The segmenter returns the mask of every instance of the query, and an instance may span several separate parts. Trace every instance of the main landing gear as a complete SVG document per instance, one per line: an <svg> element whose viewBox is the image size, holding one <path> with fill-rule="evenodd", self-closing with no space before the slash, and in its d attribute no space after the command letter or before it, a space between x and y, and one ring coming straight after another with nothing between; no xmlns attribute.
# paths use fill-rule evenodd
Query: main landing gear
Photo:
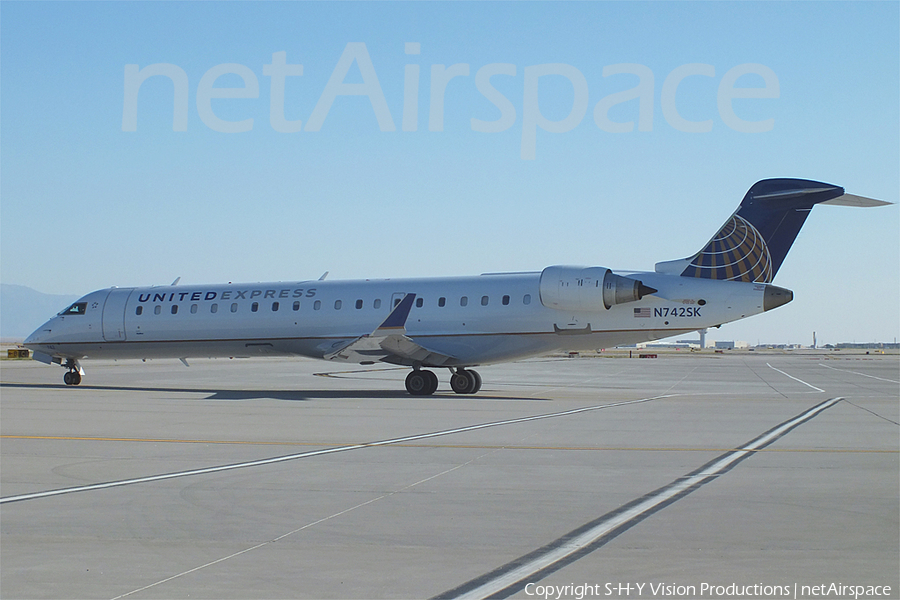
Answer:
<svg viewBox="0 0 900 600"><path fill-rule="evenodd" d="M82 380L82 372L77 362L72 360L68 360L65 366L68 370L64 375L64 384L75 386L80 384Z"/></svg>
<svg viewBox="0 0 900 600"><path fill-rule="evenodd" d="M408 374L406 381L406 389L412 395L432 395L438 387L438 377L432 372L427 370L415 369ZM450 385L454 392L460 394L476 394L482 387L482 378L477 372L459 367L451 371Z"/></svg>
<svg viewBox="0 0 900 600"><path fill-rule="evenodd" d="M474 394L480 390L482 385L482 378L476 371L459 368L451 376L450 381L451 387L455 393L462 394Z"/></svg>
<svg viewBox="0 0 900 600"><path fill-rule="evenodd" d="M406 387L408 392L412 395L430 395L434 393L438 386L438 378L433 372L425 370L413 370L408 375L406 379Z"/></svg>

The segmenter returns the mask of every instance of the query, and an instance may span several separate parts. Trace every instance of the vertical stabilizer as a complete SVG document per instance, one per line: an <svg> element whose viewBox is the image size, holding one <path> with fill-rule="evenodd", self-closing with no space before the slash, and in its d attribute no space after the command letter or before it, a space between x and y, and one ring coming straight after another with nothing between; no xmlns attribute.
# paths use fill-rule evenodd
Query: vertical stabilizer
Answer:
<svg viewBox="0 0 900 600"><path fill-rule="evenodd" d="M781 265L813 206L820 203L872 206L886 203L874 201L868 204L841 202L841 197L850 198L841 187L814 181L795 179L770 179L756 182L746 194L737 211L733 214L700 252L686 259L657 263L656 272L676 273L686 277L765 283L771 282Z"/></svg>

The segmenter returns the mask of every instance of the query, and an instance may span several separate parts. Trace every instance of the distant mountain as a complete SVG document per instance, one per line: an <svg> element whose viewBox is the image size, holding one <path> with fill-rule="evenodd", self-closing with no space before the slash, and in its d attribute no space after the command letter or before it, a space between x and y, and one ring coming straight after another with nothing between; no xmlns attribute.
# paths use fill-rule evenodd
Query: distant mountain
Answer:
<svg viewBox="0 0 900 600"><path fill-rule="evenodd" d="M0 288L0 338L9 339L23 339L54 315L79 298L75 295L57 295L45 294L24 286L1 283Z"/></svg>

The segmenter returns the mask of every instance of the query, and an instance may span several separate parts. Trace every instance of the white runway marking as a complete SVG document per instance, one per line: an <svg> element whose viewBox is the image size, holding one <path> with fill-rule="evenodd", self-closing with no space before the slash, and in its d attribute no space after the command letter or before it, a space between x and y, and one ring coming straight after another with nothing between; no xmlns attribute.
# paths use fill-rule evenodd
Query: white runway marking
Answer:
<svg viewBox="0 0 900 600"><path fill-rule="evenodd" d="M840 369L823 364L819 363L820 366L834 370L850 373L882 381L890 382L895 383L900 383L900 381L884 378L879 377L863 373L861 373L844 369Z"/></svg>
<svg viewBox="0 0 900 600"><path fill-rule="evenodd" d="M245 462L143 477L18 495L0 498L0 504L43 498L65 494L90 491L122 486L214 473L236 469L253 467L372 447L382 446L449 435L482 429L526 422L567 416L580 413L635 404L676 396L674 393L646 398L580 408L557 412L492 422L452 429L385 440L330 448Z"/></svg>
<svg viewBox="0 0 900 600"><path fill-rule="evenodd" d="M505 597L523 589L527 583L536 581L560 567L559 563L596 544L605 542L608 537L624 531L667 503L675 501L728 470L741 460L774 441L784 434L842 400L838 397L822 402L794 418L779 425L738 449L727 453L695 471L601 518L564 536L555 542L483 576L442 594L436 598L479 599L491 597Z"/></svg>
<svg viewBox="0 0 900 600"><path fill-rule="evenodd" d="M426 478L345 509L302 526L274 538L185 571L112 598L112 600L117 600L165 583L236 557L277 542L287 537L353 511L435 479L481 459L498 450L493 450L463 463Z"/></svg>
<svg viewBox="0 0 900 600"><path fill-rule="evenodd" d="M810 384L774 367L770 364L766 363L768 367L790 378L811 388L819 392L823 393L826 391Z"/></svg>

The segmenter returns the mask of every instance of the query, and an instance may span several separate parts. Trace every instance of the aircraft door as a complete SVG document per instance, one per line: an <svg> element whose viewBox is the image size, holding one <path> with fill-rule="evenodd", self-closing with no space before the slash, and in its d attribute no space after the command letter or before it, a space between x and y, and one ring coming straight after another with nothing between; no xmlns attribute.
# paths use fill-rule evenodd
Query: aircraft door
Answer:
<svg viewBox="0 0 900 600"><path fill-rule="evenodd" d="M107 296L103 309L102 324L103 339L107 341L123 341L126 339L125 330L125 309L127 301L131 294L134 288L113 288Z"/></svg>

